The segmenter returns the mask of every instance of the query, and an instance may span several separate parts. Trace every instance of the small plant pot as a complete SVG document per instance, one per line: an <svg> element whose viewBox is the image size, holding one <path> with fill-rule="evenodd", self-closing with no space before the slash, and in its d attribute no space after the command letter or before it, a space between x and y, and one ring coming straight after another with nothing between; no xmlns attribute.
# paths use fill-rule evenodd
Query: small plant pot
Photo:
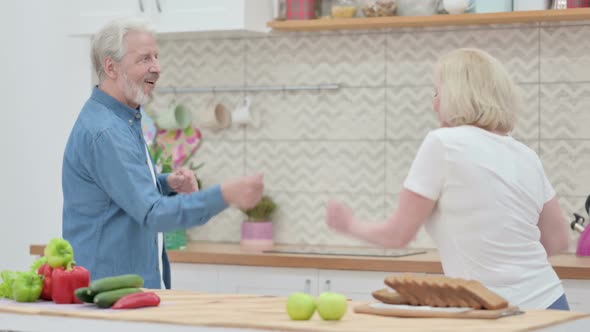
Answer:
<svg viewBox="0 0 590 332"><path fill-rule="evenodd" d="M254 247L261 249L267 249L272 248L274 244L273 237L273 223L270 221L243 221L241 228L241 246Z"/></svg>
<svg viewBox="0 0 590 332"><path fill-rule="evenodd" d="M576 252L577 256L590 256L590 226L586 226L586 230L582 233L579 239L577 250Z"/></svg>

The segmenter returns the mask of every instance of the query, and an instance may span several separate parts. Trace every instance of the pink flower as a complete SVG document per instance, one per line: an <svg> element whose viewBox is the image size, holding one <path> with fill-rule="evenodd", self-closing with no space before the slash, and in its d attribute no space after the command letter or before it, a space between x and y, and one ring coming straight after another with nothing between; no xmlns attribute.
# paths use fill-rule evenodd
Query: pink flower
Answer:
<svg viewBox="0 0 590 332"><path fill-rule="evenodd" d="M181 137L182 133L182 130L177 130L175 134L175 135L174 139L177 140Z"/></svg>

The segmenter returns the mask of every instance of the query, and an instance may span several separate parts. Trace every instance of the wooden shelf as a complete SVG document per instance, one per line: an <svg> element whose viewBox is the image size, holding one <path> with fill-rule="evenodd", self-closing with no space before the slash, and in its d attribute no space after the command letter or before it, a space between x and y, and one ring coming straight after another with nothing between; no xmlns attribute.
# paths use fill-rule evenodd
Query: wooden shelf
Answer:
<svg viewBox="0 0 590 332"><path fill-rule="evenodd" d="M526 23L537 22L560 21L590 20L590 8L577 8L577 9L530 11L505 12L497 13L476 13L452 15L410 16L400 16L369 18L350 18L344 19L340 18L305 20L272 21L267 23L267 26L275 30L282 31L306 31L339 30L377 29L392 28L471 25Z"/></svg>

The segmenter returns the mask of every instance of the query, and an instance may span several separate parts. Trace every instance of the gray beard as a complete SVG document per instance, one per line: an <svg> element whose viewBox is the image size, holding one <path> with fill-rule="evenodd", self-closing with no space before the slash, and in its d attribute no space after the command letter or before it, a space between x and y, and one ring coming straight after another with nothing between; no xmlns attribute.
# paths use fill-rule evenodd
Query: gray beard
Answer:
<svg viewBox="0 0 590 332"><path fill-rule="evenodd" d="M140 86L129 80L126 74L123 75L124 81L124 89L126 97L131 100L135 103L139 105L144 105L148 103L152 100L153 96L148 94L144 93Z"/></svg>

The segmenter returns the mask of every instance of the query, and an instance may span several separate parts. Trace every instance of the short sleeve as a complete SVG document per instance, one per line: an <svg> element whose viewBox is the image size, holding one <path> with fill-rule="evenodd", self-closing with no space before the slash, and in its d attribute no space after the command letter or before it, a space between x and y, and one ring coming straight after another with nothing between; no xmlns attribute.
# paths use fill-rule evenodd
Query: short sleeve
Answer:
<svg viewBox="0 0 590 332"><path fill-rule="evenodd" d="M426 137L422 143L411 166L407 177L403 184L405 188L427 198L435 201L439 199L443 188L447 166L446 156L446 152L443 144L435 134L431 131Z"/></svg>
<svg viewBox="0 0 590 332"><path fill-rule="evenodd" d="M545 173L543 171L544 183L544 203L546 203L555 197L556 193L555 190L551 184Z"/></svg>

